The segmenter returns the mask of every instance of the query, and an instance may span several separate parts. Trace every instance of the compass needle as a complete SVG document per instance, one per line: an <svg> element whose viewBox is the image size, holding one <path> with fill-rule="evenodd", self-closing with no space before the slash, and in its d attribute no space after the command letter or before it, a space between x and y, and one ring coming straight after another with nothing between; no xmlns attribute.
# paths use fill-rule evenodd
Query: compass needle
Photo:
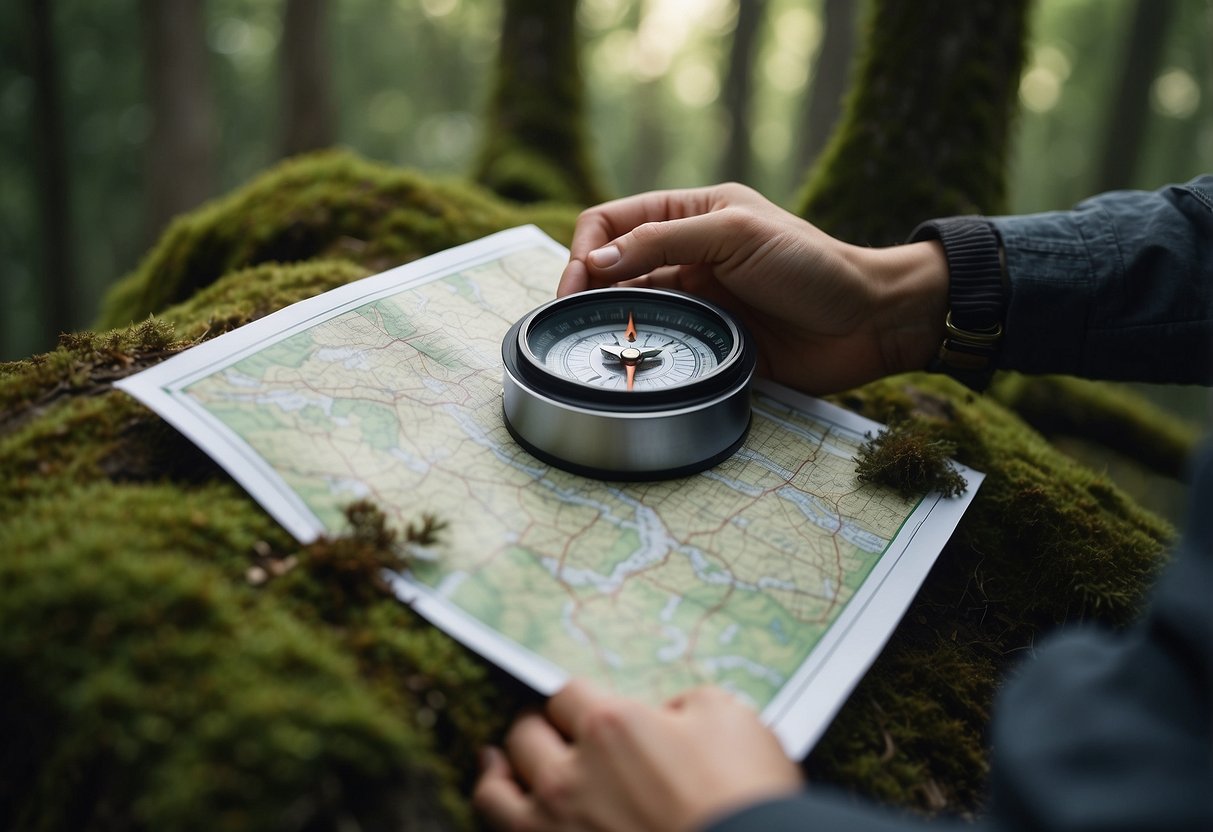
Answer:
<svg viewBox="0 0 1213 832"><path fill-rule="evenodd" d="M627 327L625 333L627 341L632 342L636 340L637 332L634 322L633 313L629 310Z"/></svg>

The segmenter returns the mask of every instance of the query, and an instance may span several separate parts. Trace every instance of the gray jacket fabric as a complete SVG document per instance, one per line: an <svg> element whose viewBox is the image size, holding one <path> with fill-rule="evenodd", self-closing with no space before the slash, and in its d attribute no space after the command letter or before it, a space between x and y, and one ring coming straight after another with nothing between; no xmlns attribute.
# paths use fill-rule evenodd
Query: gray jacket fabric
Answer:
<svg viewBox="0 0 1213 832"><path fill-rule="evenodd" d="M975 828L997 830L1213 830L1213 447L1208 448L1194 469L1190 514L1174 560L1157 585L1150 608L1137 627L1117 634L1086 628L1060 634L1037 649L1004 688L991 723L991 808ZM1071 211L989 219L1003 244L1009 288L1001 366L1032 372L1066 373L1094 378L1213 385L1213 175L1153 192L1111 192L1083 202ZM750 806L711 824L711 832L797 829L879 831L946 827L953 824L896 814L840 795L812 788L800 795Z"/></svg>

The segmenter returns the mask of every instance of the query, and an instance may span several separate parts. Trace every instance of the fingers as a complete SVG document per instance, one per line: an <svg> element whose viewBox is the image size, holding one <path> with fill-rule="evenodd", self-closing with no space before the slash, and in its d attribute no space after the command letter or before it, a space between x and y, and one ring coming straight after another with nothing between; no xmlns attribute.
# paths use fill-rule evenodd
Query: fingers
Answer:
<svg viewBox="0 0 1213 832"><path fill-rule="evenodd" d="M638 276L664 266L685 265L705 265L713 268L746 262L758 248L766 245L775 232L762 218L745 208L729 207L694 217L642 225L615 239L606 246L589 253L586 259L587 268L593 279L615 280Z"/></svg>
<svg viewBox="0 0 1213 832"><path fill-rule="evenodd" d="M743 710L752 713L752 709L746 705L733 694L720 687L712 685L704 685L680 693L666 702L666 707L672 710L694 715L709 712L731 709Z"/></svg>
<svg viewBox="0 0 1213 832"><path fill-rule="evenodd" d="M534 829L540 827L538 811L534 802L520 787L504 754L497 748L486 748L482 753L482 772L472 795L473 806L484 815L491 825L500 829Z"/></svg>
<svg viewBox="0 0 1213 832"><path fill-rule="evenodd" d="M572 739L576 739L578 724L598 705L608 699L609 695L594 686L584 679L574 679L548 700L546 710L548 719L563 735Z"/></svg>
<svg viewBox="0 0 1213 832"><path fill-rule="evenodd" d="M559 297L599 285L606 285L641 276L660 266L717 261L731 246L748 243L740 232L753 227L736 221L775 209L760 194L742 185L727 183L706 188L651 192L608 202L585 211L578 219L570 246L570 262L561 277L556 291ZM728 237L728 247L720 237L722 233Z"/></svg>
<svg viewBox="0 0 1213 832"><path fill-rule="evenodd" d="M539 713L531 712L521 716L507 734L505 746L514 770L524 783L534 785L538 773L546 768L562 765L572 752L568 744L552 724Z"/></svg>
<svg viewBox="0 0 1213 832"><path fill-rule="evenodd" d="M722 204L722 200L734 196L732 189L740 186L725 186L669 191L655 191L614 200L584 211L578 219L570 247L571 258L581 260L592 250L599 248L619 236L643 224L693 216L709 212Z"/></svg>
<svg viewBox="0 0 1213 832"><path fill-rule="evenodd" d="M589 289L589 275L584 263L579 260L571 259L566 266L559 281L555 296L560 297Z"/></svg>

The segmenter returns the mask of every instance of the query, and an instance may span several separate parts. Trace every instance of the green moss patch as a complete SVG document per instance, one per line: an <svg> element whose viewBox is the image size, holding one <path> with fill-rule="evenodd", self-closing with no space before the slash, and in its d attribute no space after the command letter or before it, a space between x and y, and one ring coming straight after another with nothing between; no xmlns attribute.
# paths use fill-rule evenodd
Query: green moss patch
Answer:
<svg viewBox="0 0 1213 832"><path fill-rule="evenodd" d="M410 171L370 163L348 153L331 151L289 160L237 191L175 221L136 271L117 284L107 299L99 324L103 327L123 326L188 298L229 272L257 264L295 262L320 258L332 258L354 262L374 273L517 224L535 223L557 239L569 240L576 209L551 206L519 207L465 183L435 180Z"/></svg>

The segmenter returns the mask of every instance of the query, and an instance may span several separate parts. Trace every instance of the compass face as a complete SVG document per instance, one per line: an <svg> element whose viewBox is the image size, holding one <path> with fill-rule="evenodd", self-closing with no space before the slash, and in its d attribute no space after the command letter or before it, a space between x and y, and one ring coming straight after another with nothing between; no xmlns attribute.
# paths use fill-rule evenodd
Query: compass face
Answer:
<svg viewBox="0 0 1213 832"><path fill-rule="evenodd" d="M610 390L628 390L628 366L633 366L631 391L667 388L699 379L727 361L737 341L736 333L721 319L680 298L624 299L590 299L588 303L574 304L537 318L528 330L525 343L534 358L553 373L567 379ZM640 351L638 356L623 352L629 349Z"/></svg>
<svg viewBox="0 0 1213 832"><path fill-rule="evenodd" d="M697 298L669 290L614 288L579 293L543 305L516 323L503 341L505 415L507 427L522 445L544 460L572 471L610 479L651 479L698 471L729 455L743 439L749 423L749 384L755 362L744 330L725 311Z"/></svg>

